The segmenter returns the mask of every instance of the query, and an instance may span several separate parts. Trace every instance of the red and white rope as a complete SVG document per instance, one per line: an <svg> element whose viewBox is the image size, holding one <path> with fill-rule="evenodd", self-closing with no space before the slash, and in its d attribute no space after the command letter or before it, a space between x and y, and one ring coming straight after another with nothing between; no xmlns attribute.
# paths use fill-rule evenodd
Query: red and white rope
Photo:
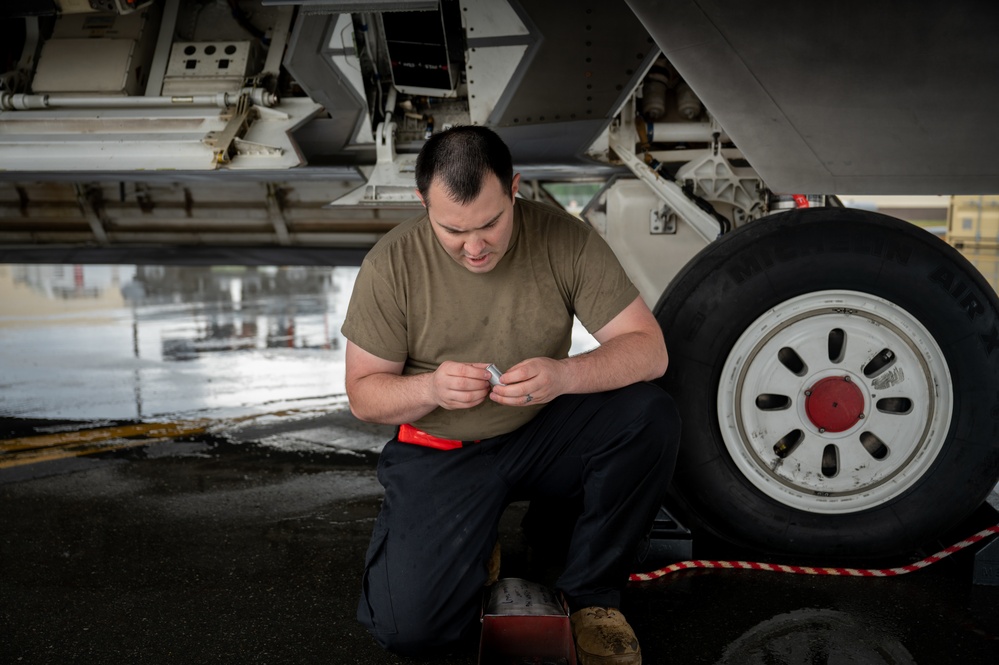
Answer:
<svg viewBox="0 0 999 665"><path fill-rule="evenodd" d="M801 566L741 561L691 560L678 562L651 572L630 574L629 580L633 582L645 582L655 580L675 572L692 569L730 569L753 570L797 574L863 577L889 577L907 574L926 567L948 556L999 532L999 523L981 531L962 541L914 563L899 567L882 569L869 569Z"/></svg>

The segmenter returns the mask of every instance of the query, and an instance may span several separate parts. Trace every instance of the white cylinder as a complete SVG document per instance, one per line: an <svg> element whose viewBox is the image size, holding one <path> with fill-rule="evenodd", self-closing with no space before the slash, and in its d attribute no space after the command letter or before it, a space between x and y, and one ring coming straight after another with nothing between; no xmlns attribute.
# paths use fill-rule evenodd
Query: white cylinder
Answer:
<svg viewBox="0 0 999 665"><path fill-rule="evenodd" d="M662 143L687 142L711 142L717 129L710 123L689 123L679 122L665 123L653 123L653 134L650 138L651 142ZM728 137L721 133L720 140L727 141Z"/></svg>

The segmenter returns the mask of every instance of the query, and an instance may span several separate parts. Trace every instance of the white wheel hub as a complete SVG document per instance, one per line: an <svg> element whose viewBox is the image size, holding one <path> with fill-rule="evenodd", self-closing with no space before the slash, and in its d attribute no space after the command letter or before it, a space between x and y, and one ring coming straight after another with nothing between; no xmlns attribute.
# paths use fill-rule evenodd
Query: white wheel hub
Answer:
<svg viewBox="0 0 999 665"><path fill-rule="evenodd" d="M849 513L868 509L900 495L923 476L944 446L952 414L952 389L949 370L941 350L927 330L911 314L887 300L857 291L822 291L791 298L763 314L738 339L724 365L719 386L717 407L723 442L740 471L758 490L782 503L812 513Z"/></svg>

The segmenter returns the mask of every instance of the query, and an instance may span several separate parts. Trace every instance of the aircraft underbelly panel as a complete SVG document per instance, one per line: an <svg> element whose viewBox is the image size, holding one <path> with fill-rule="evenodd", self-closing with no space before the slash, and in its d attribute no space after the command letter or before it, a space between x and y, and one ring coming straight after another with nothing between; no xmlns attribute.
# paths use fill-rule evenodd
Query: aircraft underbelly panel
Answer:
<svg viewBox="0 0 999 665"><path fill-rule="evenodd" d="M996 190L999 172L994 156L999 146L999 133L990 130L999 99L999 50L992 46L999 27L999 6L989 2L903 10L894 2L861 3L727 2L720 0L628 0L667 57L770 186L777 191L890 194L919 193L969 193Z"/></svg>

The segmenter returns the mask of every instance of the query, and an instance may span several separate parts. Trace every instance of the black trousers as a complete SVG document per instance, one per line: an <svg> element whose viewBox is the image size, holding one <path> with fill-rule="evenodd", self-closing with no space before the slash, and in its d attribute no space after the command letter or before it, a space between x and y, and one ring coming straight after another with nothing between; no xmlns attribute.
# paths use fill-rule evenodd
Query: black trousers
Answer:
<svg viewBox="0 0 999 665"><path fill-rule="evenodd" d="M551 402L536 418L514 432L445 452L392 439L382 451L377 475L386 492L366 556L358 618L383 647L402 653L417 653L455 641L478 618L487 564L498 536L498 521L511 501L537 497L581 498L582 510L572 532L566 565L556 584L573 608L592 606L617 607L639 544L645 538L662 501L674 467L681 423L672 399L654 384L642 383L603 393L562 396Z"/></svg>

